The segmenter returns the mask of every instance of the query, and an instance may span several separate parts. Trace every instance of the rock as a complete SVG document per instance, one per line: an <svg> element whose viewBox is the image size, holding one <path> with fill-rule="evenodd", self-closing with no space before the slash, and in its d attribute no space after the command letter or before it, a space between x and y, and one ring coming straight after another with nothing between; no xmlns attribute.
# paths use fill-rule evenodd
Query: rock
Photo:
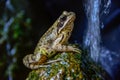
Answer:
<svg viewBox="0 0 120 80"><path fill-rule="evenodd" d="M81 60L83 59L82 54L81 52L81 54L77 53L67 53L63 52L65 53L59 53L52 57L50 60L56 60L61 59L61 61L55 62L48 64L51 66L47 67L41 68L34 70L31 72L29 74L26 80L102 80L102 77L101 77L99 72L101 71L101 68L100 68L94 64L89 62L86 60ZM95 69L96 68L98 69Z"/></svg>

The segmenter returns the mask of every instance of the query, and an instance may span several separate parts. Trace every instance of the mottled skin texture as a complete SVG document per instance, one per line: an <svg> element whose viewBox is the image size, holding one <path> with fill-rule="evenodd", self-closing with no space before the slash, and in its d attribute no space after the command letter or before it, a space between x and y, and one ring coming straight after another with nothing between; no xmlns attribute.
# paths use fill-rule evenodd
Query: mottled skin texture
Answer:
<svg viewBox="0 0 120 80"><path fill-rule="evenodd" d="M64 11L62 14L48 30L40 39L35 49L34 54L30 54L25 56L23 60L24 65L29 68L32 69L37 69L41 67L47 67L49 66L44 64L52 63L57 61L61 61L59 60L47 61L49 58L58 52L75 52L79 53L80 51L79 49L68 44L68 40L72 32L72 31L74 24L75 17L75 13L71 12Z"/></svg>

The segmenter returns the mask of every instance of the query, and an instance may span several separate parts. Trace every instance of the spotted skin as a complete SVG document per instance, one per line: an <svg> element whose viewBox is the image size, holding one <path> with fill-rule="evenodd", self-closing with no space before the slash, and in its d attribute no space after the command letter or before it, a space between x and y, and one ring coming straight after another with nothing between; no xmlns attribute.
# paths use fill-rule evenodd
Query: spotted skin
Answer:
<svg viewBox="0 0 120 80"><path fill-rule="evenodd" d="M60 16L55 22L48 30L40 39L35 49L34 54L30 54L26 55L23 59L23 62L25 66L31 69L37 69L41 67L47 67L50 65L45 65L45 63L49 63L49 61L47 61L47 60L58 52L75 52L79 53L80 51L79 49L68 44L68 40L71 35L73 29L75 17L76 17L74 12L70 12L64 11ZM52 61L53 63L60 60L54 60L56 61Z"/></svg>

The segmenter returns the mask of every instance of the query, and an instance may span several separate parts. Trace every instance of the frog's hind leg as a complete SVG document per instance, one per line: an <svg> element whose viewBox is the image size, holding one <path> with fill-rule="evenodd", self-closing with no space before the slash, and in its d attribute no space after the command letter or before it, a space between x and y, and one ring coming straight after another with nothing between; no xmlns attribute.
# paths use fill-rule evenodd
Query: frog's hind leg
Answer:
<svg viewBox="0 0 120 80"><path fill-rule="evenodd" d="M50 60L44 63L40 64L39 63L39 62L31 64L30 67L30 68L35 69L48 67L52 67L51 66L50 64L61 61L61 59L56 59L58 60Z"/></svg>
<svg viewBox="0 0 120 80"><path fill-rule="evenodd" d="M55 62L61 61L61 59L58 59L58 60L48 60L48 58L45 55L42 55L40 53L41 57L40 58L38 54L35 55L35 54L30 54L24 57L23 59L23 62L26 67L30 68L30 69L37 69L42 67L50 67L50 64L55 63ZM48 60L48 61L47 61Z"/></svg>
<svg viewBox="0 0 120 80"><path fill-rule="evenodd" d="M42 55L38 53L39 54L30 54L24 57L23 60L23 64L27 67L31 69L35 69L39 68L39 65L41 65L45 62L47 61L47 56L43 55ZM45 66L44 65L44 67L45 67Z"/></svg>

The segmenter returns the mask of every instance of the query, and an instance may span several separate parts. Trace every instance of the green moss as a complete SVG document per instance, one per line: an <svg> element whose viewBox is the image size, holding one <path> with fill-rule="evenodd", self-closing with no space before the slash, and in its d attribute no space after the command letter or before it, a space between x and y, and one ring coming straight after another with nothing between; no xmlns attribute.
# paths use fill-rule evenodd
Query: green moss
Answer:
<svg viewBox="0 0 120 80"><path fill-rule="evenodd" d="M56 80L60 79L58 80L102 80L102 77L100 76L100 72L104 70L101 70L101 68L95 64L92 60L86 59L89 58L85 56L88 56L84 53L79 54L77 53L59 53L57 54L50 59L51 60L63 59L61 60L63 61L55 62L50 64L51 67L45 68L40 68L31 72L28 77L27 80L49 80L51 79ZM36 75L33 75L34 74Z"/></svg>
<svg viewBox="0 0 120 80"><path fill-rule="evenodd" d="M27 79L25 80L38 80L39 79L39 75L34 71L30 72L30 73Z"/></svg>

